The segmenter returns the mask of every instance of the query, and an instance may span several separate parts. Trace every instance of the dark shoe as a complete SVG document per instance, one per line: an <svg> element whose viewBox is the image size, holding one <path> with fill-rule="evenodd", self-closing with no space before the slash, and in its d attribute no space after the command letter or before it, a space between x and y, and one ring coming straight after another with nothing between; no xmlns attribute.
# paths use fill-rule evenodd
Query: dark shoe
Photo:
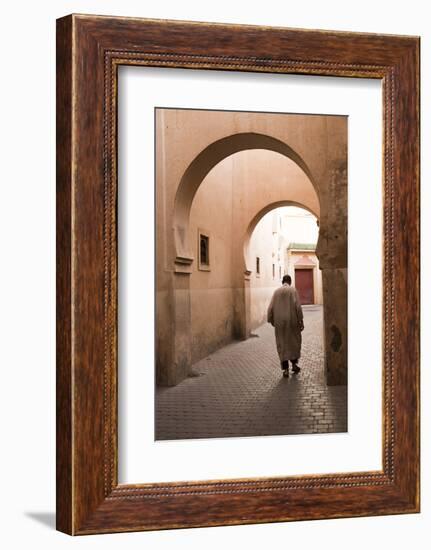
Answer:
<svg viewBox="0 0 431 550"><path fill-rule="evenodd" d="M297 364L296 362L294 363L292 363L292 371L294 374L298 374L299 373L301 369L300 368Z"/></svg>
<svg viewBox="0 0 431 550"><path fill-rule="evenodd" d="M289 361L287 360L284 361L283 362L282 360L281 367L283 371L283 377L289 377Z"/></svg>

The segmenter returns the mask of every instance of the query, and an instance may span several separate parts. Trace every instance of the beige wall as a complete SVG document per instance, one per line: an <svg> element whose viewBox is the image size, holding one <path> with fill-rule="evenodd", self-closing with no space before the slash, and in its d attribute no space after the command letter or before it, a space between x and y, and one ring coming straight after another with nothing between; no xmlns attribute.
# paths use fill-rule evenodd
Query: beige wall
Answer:
<svg viewBox="0 0 431 550"><path fill-rule="evenodd" d="M317 245L318 239L318 222L315 216L303 209L292 207L283 208L281 215L282 219L282 231L286 236L289 243L304 243Z"/></svg>
<svg viewBox="0 0 431 550"><path fill-rule="evenodd" d="M233 304L234 296L232 286L232 191L232 158L229 158L208 174L195 196L190 215L190 234L195 259L190 277L191 303L192 359L193 363L229 342L233 339L234 308ZM200 270L198 259L198 241L199 229L209 236L210 260L209 270Z"/></svg>

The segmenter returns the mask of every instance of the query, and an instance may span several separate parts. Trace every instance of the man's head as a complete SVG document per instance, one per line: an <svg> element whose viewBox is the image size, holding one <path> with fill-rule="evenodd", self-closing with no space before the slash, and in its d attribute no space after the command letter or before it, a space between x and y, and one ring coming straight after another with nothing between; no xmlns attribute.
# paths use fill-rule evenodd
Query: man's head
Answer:
<svg viewBox="0 0 431 550"><path fill-rule="evenodd" d="M286 283L290 285L291 285L291 276L289 275L284 275L282 280L282 284L286 284Z"/></svg>

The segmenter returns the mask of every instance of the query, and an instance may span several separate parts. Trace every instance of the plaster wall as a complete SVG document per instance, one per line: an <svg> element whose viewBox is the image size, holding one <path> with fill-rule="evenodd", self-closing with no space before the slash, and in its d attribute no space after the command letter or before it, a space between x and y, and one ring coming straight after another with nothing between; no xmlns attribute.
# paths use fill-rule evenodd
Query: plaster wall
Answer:
<svg viewBox="0 0 431 550"><path fill-rule="evenodd" d="M233 159L231 156L210 172L202 183L194 199L190 215L190 235L195 259L190 276L191 314L191 354L192 364L233 340L234 328L234 295L232 285L233 266L232 261L232 220L233 212L232 195L233 178L232 167ZM208 269L200 270L198 260L199 230L209 237L209 249L210 263Z"/></svg>

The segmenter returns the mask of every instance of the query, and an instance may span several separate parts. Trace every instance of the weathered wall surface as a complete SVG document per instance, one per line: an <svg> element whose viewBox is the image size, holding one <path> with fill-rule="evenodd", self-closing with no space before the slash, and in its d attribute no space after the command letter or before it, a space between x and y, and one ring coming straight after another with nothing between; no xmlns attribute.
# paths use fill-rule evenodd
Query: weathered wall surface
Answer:
<svg viewBox="0 0 431 550"><path fill-rule="evenodd" d="M324 319L326 339L325 340L325 365L328 385L337 385L345 382L346 371L346 364L339 361L339 357L347 356L347 269L327 269L322 272L325 291Z"/></svg>
<svg viewBox="0 0 431 550"><path fill-rule="evenodd" d="M191 305L192 364L233 340L234 320L232 277L232 184L232 156L221 163L206 176L195 196L190 215L190 236L195 259L190 277ZM209 236L210 252L210 263L209 270L200 270L198 260L198 241L199 229Z"/></svg>
<svg viewBox="0 0 431 550"><path fill-rule="evenodd" d="M317 251L322 269L347 269L347 121L345 117L157 109L156 117L156 150L157 286L157 326L156 331L157 379L160 384L175 384L187 375L196 353L191 350L206 337L192 326L195 320L219 307L227 330L232 326L232 336L242 338L249 336L251 328L250 278L254 269L247 262L247 245L253 228L267 210L285 204L294 203L307 207L320 218L320 235ZM228 210L225 200L229 193L220 192L228 188L227 165L235 185L231 189L230 261L231 287L222 290L227 277L229 261L224 258L225 272L206 279L213 295L205 313L200 295L205 274L196 274L196 228L200 224L211 230L205 204L213 201L212 215L220 219ZM197 196L204 178L217 178L217 173L225 179L209 202ZM326 366L339 373L346 373L346 358L342 353L334 352L331 365ZM229 222L220 223L224 228L214 226L219 245L227 237ZM199 219L193 220L196 199L201 206ZM233 318L228 310L230 292L233 297ZM331 342L331 332L325 331L326 345ZM343 328L337 320L336 328L343 332ZM217 332L221 333L222 325L217 323ZM347 342L347 332L341 338ZM342 382L342 374L335 379Z"/></svg>

